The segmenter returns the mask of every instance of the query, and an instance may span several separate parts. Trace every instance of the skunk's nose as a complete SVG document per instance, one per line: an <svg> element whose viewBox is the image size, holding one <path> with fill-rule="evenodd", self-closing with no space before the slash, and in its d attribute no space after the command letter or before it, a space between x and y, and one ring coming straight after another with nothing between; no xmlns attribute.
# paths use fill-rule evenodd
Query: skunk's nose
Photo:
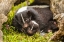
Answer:
<svg viewBox="0 0 64 42"><path fill-rule="evenodd" d="M27 30L27 34L30 36L31 36L36 32L33 32L30 28Z"/></svg>

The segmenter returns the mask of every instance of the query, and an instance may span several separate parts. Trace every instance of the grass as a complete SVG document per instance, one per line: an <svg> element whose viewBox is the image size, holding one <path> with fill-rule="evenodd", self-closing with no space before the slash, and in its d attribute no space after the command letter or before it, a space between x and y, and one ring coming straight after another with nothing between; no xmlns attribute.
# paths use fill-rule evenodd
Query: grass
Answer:
<svg viewBox="0 0 64 42"><path fill-rule="evenodd" d="M4 42L47 42L49 39L53 34L51 32L43 36L42 36L38 33L34 34L33 36L29 36L23 33L19 33L18 31L15 31L15 27L11 26L11 23L13 18L16 11L17 10L23 6L26 6L26 2L24 2L16 6L13 6L11 10L8 15L8 21L7 22L3 24L3 29L2 30L4 35L3 38ZM30 0L30 4L31 3L34 1Z"/></svg>

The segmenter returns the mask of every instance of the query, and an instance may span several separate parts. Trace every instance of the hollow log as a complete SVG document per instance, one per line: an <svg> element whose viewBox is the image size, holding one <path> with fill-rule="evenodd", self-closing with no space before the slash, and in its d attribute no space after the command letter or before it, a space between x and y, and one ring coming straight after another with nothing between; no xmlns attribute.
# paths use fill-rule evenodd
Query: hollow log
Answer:
<svg viewBox="0 0 64 42"><path fill-rule="evenodd" d="M0 0L0 42L3 42L3 34L1 30L2 28L2 24L7 21L7 16L6 16L10 10L12 6L15 2L17 0Z"/></svg>
<svg viewBox="0 0 64 42"><path fill-rule="evenodd" d="M50 39L48 42L50 42L50 40L58 41L59 40L63 37L61 36L64 36L64 0L50 0L51 4L50 2L51 11L53 12L54 18L55 19L57 20L58 24L59 30L55 33L54 34ZM62 40L62 42L63 42L63 41Z"/></svg>

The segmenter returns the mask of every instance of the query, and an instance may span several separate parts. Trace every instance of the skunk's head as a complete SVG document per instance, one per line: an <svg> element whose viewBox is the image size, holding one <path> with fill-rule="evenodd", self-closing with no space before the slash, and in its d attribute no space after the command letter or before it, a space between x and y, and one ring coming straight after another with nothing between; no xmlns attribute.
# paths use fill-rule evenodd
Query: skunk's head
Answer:
<svg viewBox="0 0 64 42"><path fill-rule="evenodd" d="M21 19L20 19L20 22L19 23L24 22L22 23L22 31L24 31L26 34L28 34L28 35L32 35L37 32L39 28L39 24L35 21L35 14L37 14L37 12L36 13L35 10L29 7L26 6L26 7L23 7L19 9L19 10L17 11L17 15L18 17L20 16ZM20 13L18 14L18 13ZM20 14L20 15L19 15ZM18 15L19 15L19 16ZM21 15L21 16L20 16Z"/></svg>
<svg viewBox="0 0 64 42"><path fill-rule="evenodd" d="M27 22L23 25L23 29L25 33L31 36L32 35L36 33L39 29L39 25L36 21L32 20L28 23Z"/></svg>

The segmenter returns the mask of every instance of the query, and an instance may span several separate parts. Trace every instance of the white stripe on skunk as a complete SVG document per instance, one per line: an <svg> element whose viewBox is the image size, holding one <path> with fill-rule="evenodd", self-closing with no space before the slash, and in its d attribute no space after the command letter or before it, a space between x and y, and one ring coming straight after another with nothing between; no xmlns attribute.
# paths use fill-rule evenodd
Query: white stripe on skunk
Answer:
<svg viewBox="0 0 64 42"><path fill-rule="evenodd" d="M27 7L29 6L26 6L21 8L16 12L19 13L25 11L27 11Z"/></svg>

